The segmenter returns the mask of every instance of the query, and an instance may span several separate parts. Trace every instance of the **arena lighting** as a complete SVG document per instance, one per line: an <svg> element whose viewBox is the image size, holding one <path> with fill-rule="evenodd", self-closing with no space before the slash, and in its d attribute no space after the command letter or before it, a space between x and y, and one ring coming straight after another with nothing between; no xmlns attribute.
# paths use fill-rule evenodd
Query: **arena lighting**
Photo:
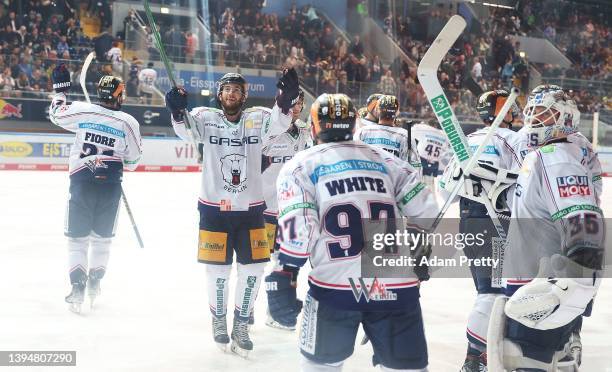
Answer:
<svg viewBox="0 0 612 372"><path fill-rule="evenodd" d="M160 10L161 13L164 14L169 14L169 8L167 7L161 7Z"/></svg>
<svg viewBox="0 0 612 372"><path fill-rule="evenodd" d="M202 89L201 91L201 95L204 96L209 96L210 94L210 90L206 89Z"/></svg>
<svg viewBox="0 0 612 372"><path fill-rule="evenodd" d="M514 7L506 5L495 4L483 2L482 4L485 6L495 7L507 9L514 9Z"/></svg>

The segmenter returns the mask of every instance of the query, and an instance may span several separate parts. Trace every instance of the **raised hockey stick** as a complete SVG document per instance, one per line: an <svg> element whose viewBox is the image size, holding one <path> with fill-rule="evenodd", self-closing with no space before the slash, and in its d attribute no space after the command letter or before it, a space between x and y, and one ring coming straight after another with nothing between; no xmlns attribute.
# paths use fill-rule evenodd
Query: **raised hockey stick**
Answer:
<svg viewBox="0 0 612 372"><path fill-rule="evenodd" d="M418 67L417 72L420 83L440 124L450 143L457 161L465 176L469 176L478 159L472 151L468 144L467 139L438 80L437 71L444 57L466 26L465 20L460 15L454 15L449 20L423 57ZM517 91L513 90L512 94L506 101L495 121L490 127L486 138L477 149L476 155L481 155L487 143L509 109L516 99ZM498 234L502 240L506 240L506 233L498 218L491 202L484 202L485 206ZM445 204L446 209L457 194L460 187L458 183ZM439 222L438 216L435 222Z"/></svg>
<svg viewBox="0 0 612 372"><path fill-rule="evenodd" d="M154 18L150 8L149 0L144 0L145 13L151 29L156 46L160 55L160 57L165 67L169 80L175 89L177 85L174 75L174 71L171 62L168 58ZM191 142L198 154L198 162L202 162L202 153L195 139L198 137L196 132L197 128L193 124L192 117L186 108L182 113L184 117L186 128L190 134Z"/></svg>
<svg viewBox="0 0 612 372"><path fill-rule="evenodd" d="M90 52L86 58L83 65L79 79L80 85L85 97L86 103L91 103L86 87L86 75L90 65L92 61L95 56L95 52ZM121 196L137 239L140 247L144 248L143 240L140 234L126 196L124 192L123 188L121 188Z"/></svg>

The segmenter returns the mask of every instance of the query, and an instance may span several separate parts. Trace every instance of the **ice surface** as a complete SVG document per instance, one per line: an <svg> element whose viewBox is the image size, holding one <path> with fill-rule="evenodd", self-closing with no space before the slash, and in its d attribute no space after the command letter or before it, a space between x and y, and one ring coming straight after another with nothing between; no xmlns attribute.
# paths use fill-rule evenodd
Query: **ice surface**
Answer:
<svg viewBox="0 0 612 372"><path fill-rule="evenodd" d="M256 308L256 324L251 334L255 347L249 361L230 354L221 354L213 343L205 282L204 266L196 262L197 226L197 196L200 180L199 173L127 173L124 187L145 243L145 249L139 249L126 214L122 212L112 250L108 273L102 284L102 293L92 314L87 308L81 316L69 312L63 298L69 291L65 239L63 235L64 212L68 195L68 175L64 172L2 171L0 178L0 350L77 350L77 367L23 368L19 371L33 370L105 372L110 371L148 372L163 371L293 371L299 368L297 333L271 329L264 325L266 293L260 292ZM457 371L462 363L466 347L465 326L475 293L471 279L439 279L424 283L421 293L431 371ZM612 282L605 280L599 291L593 315L583 323L583 371L610 371L612 366ZM371 371L371 345L357 345L353 355L345 364L345 371ZM605 178L603 206L607 216L612 216L612 179ZM306 290L305 276L302 272L300 286L301 298ZM448 215L457 215L456 204Z"/></svg>

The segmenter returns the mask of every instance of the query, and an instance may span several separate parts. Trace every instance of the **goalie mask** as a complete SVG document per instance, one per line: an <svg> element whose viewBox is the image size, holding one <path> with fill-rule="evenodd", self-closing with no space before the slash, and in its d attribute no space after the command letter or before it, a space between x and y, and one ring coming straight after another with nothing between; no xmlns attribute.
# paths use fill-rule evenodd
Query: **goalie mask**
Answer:
<svg viewBox="0 0 612 372"><path fill-rule="evenodd" d="M112 105L116 105L120 107L125 97L125 85L121 78L110 75L104 75L99 81L97 87L97 91L100 101L106 104Z"/></svg>
<svg viewBox="0 0 612 372"><path fill-rule="evenodd" d="M350 140L353 136L354 129L357 116L356 111L350 98L344 94L323 94L312 104L310 115L310 120L314 138L318 138L322 142L333 142Z"/></svg>
<svg viewBox="0 0 612 372"><path fill-rule="evenodd" d="M543 145L554 139L563 137L576 132L580 119L580 114L574 101L570 99L567 94L556 86L538 86L529 97L523 113L525 118L525 125L529 138L529 146L534 147Z"/></svg>
<svg viewBox="0 0 612 372"><path fill-rule="evenodd" d="M494 90L483 93L479 98L476 109L478 112L483 122L488 125L492 124L496 117L498 115L510 94L505 90ZM512 123L516 117L520 116L520 111L515 102L509 110L513 118L509 121L506 121L505 118L502 119L504 123L511 127Z"/></svg>

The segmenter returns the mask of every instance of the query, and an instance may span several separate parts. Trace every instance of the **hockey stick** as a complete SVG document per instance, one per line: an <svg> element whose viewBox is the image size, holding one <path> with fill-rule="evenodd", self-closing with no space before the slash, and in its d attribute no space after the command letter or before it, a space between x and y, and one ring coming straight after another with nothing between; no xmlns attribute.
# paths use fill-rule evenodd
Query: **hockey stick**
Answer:
<svg viewBox="0 0 612 372"><path fill-rule="evenodd" d="M87 103L91 103L86 87L86 75L90 65L92 61L95 56L95 52L90 52L86 58L83 65L79 79L80 85L85 97ZM121 196L137 239L140 247L144 249L144 245L132 212L123 189L121 186Z"/></svg>
<svg viewBox="0 0 612 372"><path fill-rule="evenodd" d="M164 46L152 13L150 7L149 0L144 0L144 5L146 16L150 25L154 40L162 61L165 67L169 80L175 89L177 85L174 75L174 71L165 51ZM182 113L185 119L185 125L190 134L191 143L194 147L198 154L198 162L202 163L202 154L198 145L195 139L199 136L196 136L196 127L193 125L191 116L187 109L183 109Z"/></svg>
<svg viewBox="0 0 612 372"><path fill-rule="evenodd" d="M451 17L438 36L424 55L417 69L418 78L434 112L454 151L454 155L465 176L469 175L477 163L478 159L494 132L499 126L518 95L518 90L514 88L494 121L490 127L485 138L474 154L468 144L467 139L437 78L437 70L447 52L456 41L467 24L461 16L456 15ZM483 203L499 237L493 239L493 256L499 258L499 264L493 269L492 286L498 288L502 286L501 279L504 246L507 239L507 234L499 219L491 201L485 198ZM441 212L444 213L458 193L462 184L458 183L447 200ZM439 224L441 217L440 213L434 222L435 226Z"/></svg>
<svg viewBox="0 0 612 372"><path fill-rule="evenodd" d="M90 52L87 56L85 60L79 77L79 81L85 97L85 100L90 104L90 100L88 92L86 88L86 74L90 65L92 61L95 56L95 52Z"/></svg>

